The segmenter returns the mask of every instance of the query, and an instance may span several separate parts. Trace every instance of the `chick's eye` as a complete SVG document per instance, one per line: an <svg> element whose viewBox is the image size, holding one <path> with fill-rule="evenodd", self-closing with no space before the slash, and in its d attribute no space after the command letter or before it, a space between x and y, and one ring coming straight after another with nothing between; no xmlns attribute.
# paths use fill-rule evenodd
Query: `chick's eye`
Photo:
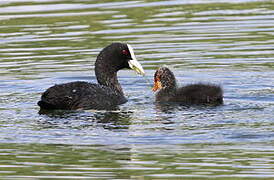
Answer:
<svg viewBox="0 0 274 180"><path fill-rule="evenodd" d="M127 55L129 55L129 52L126 50L122 50L122 54Z"/></svg>

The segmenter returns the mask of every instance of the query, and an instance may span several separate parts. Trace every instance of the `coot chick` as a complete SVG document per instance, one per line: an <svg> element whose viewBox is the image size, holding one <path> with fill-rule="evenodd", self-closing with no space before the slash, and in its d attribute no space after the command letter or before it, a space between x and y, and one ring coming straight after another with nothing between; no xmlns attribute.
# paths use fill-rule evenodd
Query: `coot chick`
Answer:
<svg viewBox="0 0 274 180"><path fill-rule="evenodd" d="M68 83L55 85L47 89L42 95L41 99L38 103L41 109L51 109L74 110L92 109L103 110L108 110L112 109L118 105L125 103L127 100L119 83L117 77L117 72L121 69L126 68L130 68L134 70L138 73L144 75L144 71L142 67L138 61L137 61L132 48L129 44L117 43L112 43L106 47L101 51L97 57L95 64L95 72L97 80L99 84L90 83L81 81L71 82Z"/></svg>
<svg viewBox="0 0 274 180"><path fill-rule="evenodd" d="M154 84L153 91L158 91L156 94L156 101L159 102L178 102L189 105L193 104L200 105L198 104L218 105L223 103L223 91L221 87L217 85L208 83L208 84L199 83L195 84L192 84L188 85L178 88L176 83L176 79L174 75L171 70L170 70L166 67L161 67L155 72L154 77Z"/></svg>

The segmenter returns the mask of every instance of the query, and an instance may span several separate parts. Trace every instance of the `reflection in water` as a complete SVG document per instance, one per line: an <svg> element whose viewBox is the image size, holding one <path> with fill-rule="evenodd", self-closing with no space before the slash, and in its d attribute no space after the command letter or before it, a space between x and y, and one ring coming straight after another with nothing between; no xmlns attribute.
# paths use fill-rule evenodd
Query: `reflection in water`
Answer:
<svg viewBox="0 0 274 180"><path fill-rule="evenodd" d="M54 110L48 111L42 110L44 111L40 111L40 115L44 115L43 119L38 121L40 126L44 128L56 128L61 126L62 128L67 127L71 127L79 129L92 127L93 128L97 128L97 126L104 127L102 128L110 130L121 129L128 129L129 126L131 122L131 116L133 112L127 111L81 111L74 111L58 110ZM74 125L78 124L78 126Z"/></svg>
<svg viewBox="0 0 274 180"><path fill-rule="evenodd" d="M216 126L214 122L216 117L217 118L221 115L224 105L220 106L208 105L189 105L171 102L164 102L158 103L160 102L155 102L154 104L155 112L156 112L155 116L155 120L161 123L161 124L170 125L168 126L161 126L157 127L160 129L167 130L174 130L175 132L179 131L183 132L187 129L197 130L201 132L198 133L204 133L201 130L204 128L208 129L209 128L214 128ZM193 130L193 135L195 134ZM204 122L200 121L204 120ZM195 139L194 136L193 139Z"/></svg>
<svg viewBox="0 0 274 180"><path fill-rule="evenodd" d="M91 178L114 179L136 179L145 177L154 179L163 178L185 178L185 176L193 178L221 178L225 177L234 178L254 175L258 169L262 170L264 173L263 177L268 178L273 178L273 164L269 164L268 160L273 156L273 151L271 146L264 146L260 144L255 144L261 149L252 148L247 145L237 146L229 144L202 144L166 145L163 147L159 145L133 145L129 146L123 145L110 145L106 146L100 145L92 145L84 146L55 144L57 145L37 144L0 144L0 155L4 157L0 162L1 177L5 179L30 178L68 178L79 179L83 178L87 179Z"/></svg>
<svg viewBox="0 0 274 180"><path fill-rule="evenodd" d="M191 106L188 105L174 102L155 102L155 107L157 112L163 112L167 114L173 114L176 112L174 111L182 110L182 111L187 109Z"/></svg>
<svg viewBox="0 0 274 180"><path fill-rule="evenodd" d="M99 123L104 125L102 126L106 129L111 129L109 130L118 129L128 129L132 119L131 116L132 112L107 112L105 113L96 113L95 115L96 121Z"/></svg>
<svg viewBox="0 0 274 180"><path fill-rule="evenodd" d="M102 146L98 145L84 146L73 146L58 144L54 145L38 144L35 145L31 144L0 144L0 154L2 157L5 153L5 159L1 158L0 167L1 177L5 179L8 178L14 179L21 178L26 179L39 178L67 178L72 179L97 177L98 178L130 178L129 174L125 173L120 170L126 167L127 162L130 162L131 157L130 148L123 146L122 147L116 146ZM5 171L6 168L10 170Z"/></svg>
<svg viewBox="0 0 274 180"><path fill-rule="evenodd" d="M218 109L223 107L223 105L206 104L200 105L191 105L183 103L173 102L156 102L154 103L156 111L157 112L162 112L168 114L173 114L177 112L175 111L203 111L212 110Z"/></svg>
<svg viewBox="0 0 274 180"><path fill-rule="evenodd" d="M273 91L274 84L273 61L273 53L274 5L272 1L256 0L186 1L182 0L160 1L138 1L84 0L80 1L64 0L1 0L0 5L0 161L0 179L63 179L67 178L76 179L84 178L107 179L169 179L214 178L218 179L265 178L273 179L273 148L274 144L273 123L274 102ZM149 81L137 77L127 70L119 72L119 79L124 89L129 101L119 107L120 111L102 112L70 111L42 112L37 115L38 108L36 104L44 90L55 83L64 83L78 80L95 82L94 69L94 62L99 51L106 45L118 41L132 44L137 58L146 70ZM225 105L217 107L202 107L174 105L154 104L154 95L147 86L153 83L153 74L158 67L165 64L173 69L179 82L183 85L195 82L210 82L223 85Z"/></svg>

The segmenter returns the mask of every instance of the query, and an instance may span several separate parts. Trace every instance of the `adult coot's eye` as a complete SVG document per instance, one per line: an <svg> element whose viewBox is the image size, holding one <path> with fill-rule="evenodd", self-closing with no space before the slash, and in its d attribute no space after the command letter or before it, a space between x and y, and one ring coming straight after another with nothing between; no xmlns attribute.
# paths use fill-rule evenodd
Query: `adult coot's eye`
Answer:
<svg viewBox="0 0 274 180"><path fill-rule="evenodd" d="M122 50L122 54L127 55L129 55L129 51L125 50Z"/></svg>

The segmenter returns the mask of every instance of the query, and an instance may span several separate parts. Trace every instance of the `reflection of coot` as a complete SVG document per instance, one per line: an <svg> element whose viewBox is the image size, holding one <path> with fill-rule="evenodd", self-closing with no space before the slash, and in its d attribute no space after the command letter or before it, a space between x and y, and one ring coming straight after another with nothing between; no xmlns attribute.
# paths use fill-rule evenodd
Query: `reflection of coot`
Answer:
<svg viewBox="0 0 274 180"><path fill-rule="evenodd" d="M47 115L43 117L45 118L40 119L39 122L39 127L48 128L54 128L58 127L62 128L67 127L71 128L71 127L79 129L84 128L90 128L94 129L102 127L105 129L113 130L116 129L128 129L130 124L131 124L131 117L133 113L134 112L128 111L98 111L94 112L82 111L76 111L56 110L52 111L52 110L48 111L44 110L45 111L40 111L40 115Z"/></svg>
<svg viewBox="0 0 274 180"><path fill-rule="evenodd" d="M56 85L51 87L45 91L42 95L41 99L37 104L43 109L65 109L69 110L86 109L112 109L117 105L125 103L127 100L125 97L117 78L117 72L121 69L125 68L129 68L133 69L139 73L144 75L144 71L142 67L136 59L133 50L131 46L127 44L117 43L113 43L102 50L97 57L95 64L95 71L97 79L99 84L95 84L86 82L79 81Z"/></svg>
<svg viewBox="0 0 274 180"><path fill-rule="evenodd" d="M179 102L185 104L207 104L218 105L223 103L223 92L221 87L217 85L211 84L204 84L200 83L196 84L192 84L178 88L177 87L176 80L174 74L166 67L161 67L155 72L154 77L154 86L153 91L155 91L159 90L156 94L156 101L159 102Z"/></svg>
<svg viewBox="0 0 274 180"><path fill-rule="evenodd" d="M93 116L97 119L95 119L96 122L101 124L102 125L104 129L128 129L131 122L130 123L132 112L105 112L103 113L97 113Z"/></svg>

